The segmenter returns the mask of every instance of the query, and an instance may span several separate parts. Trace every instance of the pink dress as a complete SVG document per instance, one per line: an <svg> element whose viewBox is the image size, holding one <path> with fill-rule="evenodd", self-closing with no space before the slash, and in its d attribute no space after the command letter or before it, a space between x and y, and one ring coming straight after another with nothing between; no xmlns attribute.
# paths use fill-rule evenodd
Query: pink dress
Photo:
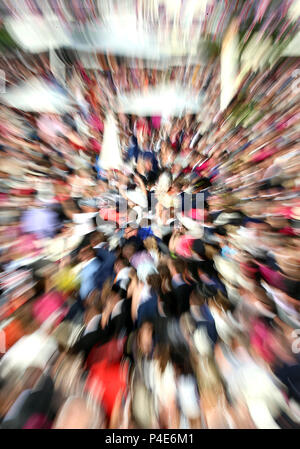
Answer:
<svg viewBox="0 0 300 449"><path fill-rule="evenodd" d="M61 309L61 314L57 321L59 322L62 320L66 314L67 310L64 306L64 299L62 294L55 291L51 291L45 294L41 298L36 301L33 307L33 314L36 320L41 324L47 320L53 313Z"/></svg>
<svg viewBox="0 0 300 449"><path fill-rule="evenodd" d="M269 285L281 290L283 290L284 286L283 283L283 279L280 273L270 269L270 268L259 263L259 270L263 278Z"/></svg>
<svg viewBox="0 0 300 449"><path fill-rule="evenodd" d="M153 116L151 119L152 124L153 128L158 130L159 128L160 130L161 122L161 117L159 116Z"/></svg>
<svg viewBox="0 0 300 449"><path fill-rule="evenodd" d="M253 326L253 330L252 334L250 338L252 346L257 350L262 358L268 363L272 363L274 359L274 356L272 348L273 340L272 335L269 329L261 321L257 320Z"/></svg>

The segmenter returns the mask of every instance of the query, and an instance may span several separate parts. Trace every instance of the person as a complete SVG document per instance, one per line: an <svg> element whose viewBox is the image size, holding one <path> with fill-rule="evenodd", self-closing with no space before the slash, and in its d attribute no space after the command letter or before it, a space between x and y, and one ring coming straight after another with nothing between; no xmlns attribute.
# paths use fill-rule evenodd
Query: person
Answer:
<svg viewBox="0 0 300 449"><path fill-rule="evenodd" d="M125 290L127 287L130 281L130 273L132 269L128 260L128 259L122 256L119 256L116 260L114 266L114 271L115 277L113 281L113 284L117 286L115 287L121 288Z"/></svg>
<svg viewBox="0 0 300 449"><path fill-rule="evenodd" d="M188 312L194 322L197 329L204 329L208 336L212 345L213 345L217 342L218 336L214 319L209 307L206 302L204 297L203 292L198 284L191 293L190 298L190 309Z"/></svg>
<svg viewBox="0 0 300 449"><path fill-rule="evenodd" d="M112 289L108 294L108 295L97 330L89 333L81 337L70 350L71 354L83 352L86 359L94 346L100 347L114 338L118 338L120 334L128 335L130 332L132 327L131 314L131 301L125 298L125 291L114 285Z"/></svg>
<svg viewBox="0 0 300 449"><path fill-rule="evenodd" d="M104 284L108 279L113 277L114 273L114 267L116 260L116 255L114 251L110 251L104 234L100 234L96 232L91 234L90 239L91 245L95 251L96 257L101 261L101 266L97 274L96 279L96 283L97 289L101 292Z"/></svg>
<svg viewBox="0 0 300 449"><path fill-rule="evenodd" d="M97 288L97 275L99 271L101 266L101 262L96 257L94 249L89 246L87 246L80 249L78 257L80 262L82 262L81 270L79 274L80 284L80 288L77 297L76 302L74 303L65 317L64 320L72 320L79 314L83 314L85 308L85 304L87 300L89 295Z"/></svg>
<svg viewBox="0 0 300 449"><path fill-rule="evenodd" d="M189 310L189 300L190 294L192 290L192 284L186 277L186 265L184 261L179 259L168 259L168 266L172 277L171 282L173 292L176 299L177 308L176 313L177 317Z"/></svg>
<svg viewBox="0 0 300 449"><path fill-rule="evenodd" d="M70 396L62 406L58 412L56 419L52 426L52 429L97 429L101 428L101 417L100 410L96 407L92 407L88 402L87 398L72 396Z"/></svg>
<svg viewBox="0 0 300 449"><path fill-rule="evenodd" d="M32 389L27 391L24 391L22 397L18 397L19 401L15 406L14 410L10 410L6 418L1 425L1 428L5 429L50 429L52 416L51 403L54 391L54 384L50 375L41 375L35 383Z"/></svg>
<svg viewBox="0 0 300 449"><path fill-rule="evenodd" d="M108 427L185 428L299 428L299 382L296 329L300 327L299 288L299 158L297 152L297 127L299 119L293 82L299 63L285 57L261 71L250 70L241 81L240 90L228 106L219 112L220 81L219 58L212 56L203 67L176 67L168 73L162 70L129 67L111 56L99 58L104 70L96 79L75 61L76 70L67 76L66 89L80 104L69 115L29 113L2 105L0 109L1 142L0 201L0 303L1 359L0 400L3 428L91 428ZM147 89L167 78L191 85L203 104L197 115L184 114L179 118L162 119L158 130L148 117L117 115L121 148L118 171L114 166L104 171L95 160L95 152L102 146L104 115L113 104L116 92L127 92L131 87ZM48 58L36 56L35 60L25 59L47 82L61 90L50 71ZM29 69L15 59L3 66L8 82L16 83L20 77L31 76ZM259 22L267 31L277 24L282 44L290 40L292 29L282 14L277 14L268 30L266 17ZM19 381L28 367L34 365L44 373L39 384ZM235 10L241 29L245 20L245 7ZM57 368L48 370L49 360L60 352ZM208 34L215 14L207 20ZM216 39L222 35L222 27L217 27ZM197 205L199 197L204 200L202 208ZM70 305L65 321L60 319ZM106 416L98 421L99 410ZM75 13L82 22L82 11Z"/></svg>

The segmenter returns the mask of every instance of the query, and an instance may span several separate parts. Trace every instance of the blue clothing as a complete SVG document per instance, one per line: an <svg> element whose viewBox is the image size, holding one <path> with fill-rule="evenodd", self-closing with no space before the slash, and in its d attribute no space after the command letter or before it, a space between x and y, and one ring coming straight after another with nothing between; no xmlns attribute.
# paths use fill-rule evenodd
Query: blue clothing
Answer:
<svg viewBox="0 0 300 449"><path fill-rule="evenodd" d="M285 384L288 390L288 394L299 402L300 398L300 366L298 361L298 363L291 365L284 363L280 366L276 367L274 371L276 375L283 384Z"/></svg>
<svg viewBox="0 0 300 449"><path fill-rule="evenodd" d="M200 311L203 317L204 317L204 321L200 320L198 321L197 319L197 328L204 327L205 327L206 331L212 342L214 345L217 341L218 336L217 332L214 319L210 311L209 307L205 304L200 307Z"/></svg>
<svg viewBox="0 0 300 449"><path fill-rule="evenodd" d="M146 227L148 228L140 228L138 231L137 237L143 241L144 240L148 237L154 235L152 230L151 227Z"/></svg>
<svg viewBox="0 0 300 449"><path fill-rule="evenodd" d="M80 278L81 284L79 292L82 300L85 300L92 291L96 288L97 288L97 276L99 272L101 267L101 263L98 258L94 258L84 267L80 273Z"/></svg>
<svg viewBox="0 0 300 449"><path fill-rule="evenodd" d="M226 295L227 293L226 287L224 285L217 276L215 276L211 275L210 278L211 278L213 287L217 290L219 290L224 294Z"/></svg>
<svg viewBox="0 0 300 449"><path fill-rule="evenodd" d="M156 318L158 314L157 301L157 297L155 293L152 293L151 297L146 301L140 305L138 309L137 320L137 324L138 328L142 325L144 321L149 320L154 321Z"/></svg>
<svg viewBox="0 0 300 449"><path fill-rule="evenodd" d="M158 170L158 164L155 153L154 153L151 151L143 151L145 152L141 152L143 159L147 159L152 161L152 169L155 174Z"/></svg>
<svg viewBox="0 0 300 449"><path fill-rule="evenodd" d="M224 246L221 251L221 253L222 257L226 259L226 260L230 260L232 258L230 257L234 255L238 252L234 250L234 249L227 246Z"/></svg>
<svg viewBox="0 0 300 449"><path fill-rule="evenodd" d="M184 285L185 285L185 283L181 275L182 274L177 274L175 275L174 275L171 281L171 284L174 289L179 286Z"/></svg>
<svg viewBox="0 0 300 449"><path fill-rule="evenodd" d="M135 160L135 162L137 162L140 152L140 150L138 146L137 140L133 135L132 138L132 142L127 151L126 160L127 161L129 161L134 158Z"/></svg>
<svg viewBox="0 0 300 449"><path fill-rule="evenodd" d="M28 389L26 389L20 394L7 413L4 418L3 421L4 422L17 418L17 417L25 402L28 398L32 390Z"/></svg>
<svg viewBox="0 0 300 449"><path fill-rule="evenodd" d="M245 217L243 220L242 226L244 227L248 224L246 223L263 223L263 221L261 220L250 217Z"/></svg>
<svg viewBox="0 0 300 449"><path fill-rule="evenodd" d="M122 247L127 244L134 244L136 248L136 251L141 250L143 247L143 242L141 238L136 235L137 236L133 236L127 239L126 239L123 237L121 237L120 243L121 247Z"/></svg>
<svg viewBox="0 0 300 449"><path fill-rule="evenodd" d="M96 277L97 288L101 290L102 289L105 282L108 278L113 276L114 264L116 260L116 256L115 253L103 248L97 248L96 250L96 254L97 258L101 260L101 265Z"/></svg>
<svg viewBox="0 0 300 449"><path fill-rule="evenodd" d="M214 168L210 173L210 178L216 176L220 173L218 169L216 168Z"/></svg>

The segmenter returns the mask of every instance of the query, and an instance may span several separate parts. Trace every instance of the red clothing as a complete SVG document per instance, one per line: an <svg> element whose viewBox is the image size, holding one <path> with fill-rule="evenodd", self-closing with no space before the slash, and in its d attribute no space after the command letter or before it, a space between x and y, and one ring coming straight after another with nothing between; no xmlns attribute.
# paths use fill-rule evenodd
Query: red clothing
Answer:
<svg viewBox="0 0 300 449"><path fill-rule="evenodd" d="M90 142L91 147L98 155L101 151L101 147L102 148L100 144L96 139L92 138L91 137Z"/></svg>
<svg viewBox="0 0 300 449"><path fill-rule="evenodd" d="M137 131L141 131L145 134L151 135L151 130L146 120L142 119L139 119L136 124L136 129Z"/></svg>
<svg viewBox="0 0 300 449"><path fill-rule="evenodd" d="M286 235L293 235L291 236L295 235L296 237L297 233L293 230L293 228L286 226L288 227L285 227L279 230L279 233Z"/></svg>
<svg viewBox="0 0 300 449"><path fill-rule="evenodd" d="M189 167L187 167L183 169L182 172L182 173L186 174L191 173L192 169Z"/></svg>
<svg viewBox="0 0 300 449"><path fill-rule="evenodd" d="M268 149L266 148L261 151L260 151L255 155L252 157L252 161L257 163L262 161L266 159L276 153L276 149Z"/></svg>
<svg viewBox="0 0 300 449"><path fill-rule="evenodd" d="M105 409L108 416L110 418L116 399L120 392L125 392L127 385L128 365L127 363L122 365L118 363L110 364L105 360L93 365L88 376L86 384L86 388L94 393Z"/></svg>
<svg viewBox="0 0 300 449"><path fill-rule="evenodd" d="M17 196L23 196L21 195L27 196L35 192L35 190L33 189L11 189L10 191L10 195Z"/></svg>
<svg viewBox="0 0 300 449"><path fill-rule="evenodd" d="M103 123L99 118L99 117L93 114L93 115L90 116L89 121L90 125L96 130L99 132L103 132L104 128L104 124Z"/></svg>
<svg viewBox="0 0 300 449"><path fill-rule="evenodd" d="M24 336L24 330L20 321L16 319L15 319L6 326L3 330L5 337L5 347L6 351L12 347L16 342Z"/></svg>
<svg viewBox="0 0 300 449"><path fill-rule="evenodd" d="M198 175L200 175L202 171L203 171L209 168L211 163L211 161L209 160L207 160L205 161L194 169Z"/></svg>

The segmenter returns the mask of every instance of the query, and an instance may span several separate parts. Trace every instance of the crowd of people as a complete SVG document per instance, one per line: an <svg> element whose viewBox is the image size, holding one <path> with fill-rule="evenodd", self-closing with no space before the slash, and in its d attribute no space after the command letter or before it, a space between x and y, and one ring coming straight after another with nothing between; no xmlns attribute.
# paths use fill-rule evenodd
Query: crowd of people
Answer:
<svg viewBox="0 0 300 449"><path fill-rule="evenodd" d="M69 90L78 103L75 111L65 114L28 113L0 105L0 328L0 428L53 429L136 429L189 429L300 428L300 368L299 351L300 307L299 233L300 228L299 81L299 60L284 58L270 68L246 74L236 95L225 111L219 113L220 65L213 57L205 67L177 68L167 73L128 69L121 64L108 77L108 67L98 77L78 64L68 79ZM125 92L135 85L140 89L174 78L191 83L204 99L201 112L180 117L141 117L108 111L113 92ZM107 112L114 115L119 130L123 168L115 170L113 147L111 169L101 168L101 154ZM43 64L24 68L24 77L37 70L46 82L58 85L50 70L49 61L42 58Z"/></svg>

